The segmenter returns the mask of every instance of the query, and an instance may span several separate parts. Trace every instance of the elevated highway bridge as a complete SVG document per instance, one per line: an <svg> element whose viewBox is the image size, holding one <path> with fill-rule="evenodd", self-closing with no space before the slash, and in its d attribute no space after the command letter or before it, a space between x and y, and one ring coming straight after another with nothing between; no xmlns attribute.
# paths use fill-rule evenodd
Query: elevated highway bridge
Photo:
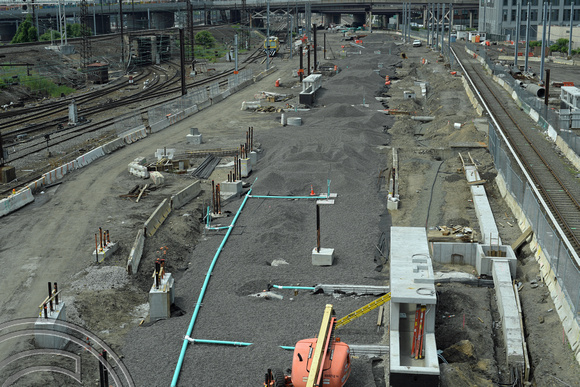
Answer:
<svg viewBox="0 0 580 387"><path fill-rule="evenodd" d="M250 24L253 17L260 20L269 3L271 12L289 12L294 15L305 13L309 7L311 13L322 13L325 26L331 23L340 24L340 15L353 15L357 24L366 24L371 16L382 16L386 22L386 18L401 14L404 2L387 0L297 0L291 2L284 0L215 0L213 1L191 1L189 8L194 14L193 19L195 24L237 23ZM59 11L66 16L67 23L79 23L80 0L27 0L0 0L0 41L9 41L15 33L18 25L30 15L41 34L50 29L58 30ZM185 27L188 4L182 1L171 1L123 0L122 9L124 23L126 30L153 29L164 29L174 27ZM445 4L447 11L452 3L454 24L461 24L471 27L476 27L478 7L478 0L451 0L440 2L418 0L410 3L413 11L411 16L419 25L427 19L427 12L431 4ZM101 1L87 1L88 11L94 22L94 26L90 26L96 34L110 33L118 25L120 9L118 1L103 0Z"/></svg>

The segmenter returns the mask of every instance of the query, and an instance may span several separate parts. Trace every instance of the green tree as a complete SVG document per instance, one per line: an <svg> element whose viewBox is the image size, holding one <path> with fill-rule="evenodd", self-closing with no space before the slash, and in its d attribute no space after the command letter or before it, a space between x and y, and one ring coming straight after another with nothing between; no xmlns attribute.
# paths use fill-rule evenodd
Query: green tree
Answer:
<svg viewBox="0 0 580 387"><path fill-rule="evenodd" d="M61 36L59 32L58 31L50 30L40 36L39 39L41 41L48 41L60 39Z"/></svg>
<svg viewBox="0 0 580 387"><path fill-rule="evenodd" d="M25 21L20 24L11 42L12 43L24 43L29 42L36 41L37 35L36 28L33 27L32 22L32 16L28 15Z"/></svg>
<svg viewBox="0 0 580 387"><path fill-rule="evenodd" d="M554 52L558 52L567 53L568 51L568 44L569 40L564 38L561 38L557 40L555 44L550 46L550 50Z"/></svg>
<svg viewBox="0 0 580 387"><path fill-rule="evenodd" d="M195 35L195 41L197 44L202 46L206 48L210 48L214 46L215 40L215 39L209 31L203 30L201 31Z"/></svg>

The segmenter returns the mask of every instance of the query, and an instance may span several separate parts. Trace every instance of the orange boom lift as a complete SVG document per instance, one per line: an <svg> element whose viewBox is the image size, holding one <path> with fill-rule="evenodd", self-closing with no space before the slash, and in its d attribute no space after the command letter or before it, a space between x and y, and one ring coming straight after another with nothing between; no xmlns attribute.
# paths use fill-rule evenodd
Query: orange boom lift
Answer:
<svg viewBox="0 0 580 387"><path fill-rule="evenodd" d="M351 370L350 349L348 345L334 338L334 330L336 323L336 319L332 305L327 303L319 333L317 338L304 339L297 342L294 350L291 376L284 375L280 370L268 370L265 377L264 387L312 387L316 386L335 387L343 387L348 379Z"/></svg>

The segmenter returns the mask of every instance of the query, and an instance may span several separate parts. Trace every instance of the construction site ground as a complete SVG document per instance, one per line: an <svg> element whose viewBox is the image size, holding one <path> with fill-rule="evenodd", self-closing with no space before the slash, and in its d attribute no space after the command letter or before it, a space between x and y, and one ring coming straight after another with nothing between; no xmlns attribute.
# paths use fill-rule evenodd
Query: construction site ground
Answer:
<svg viewBox="0 0 580 387"><path fill-rule="evenodd" d="M227 156L209 179L202 181L202 195L170 215L153 238L147 238L139 272L129 277L124 268L137 231L161 201L194 181L190 176L165 173L166 182L136 203L134 198L120 198L138 184L150 183L127 173L127 164L137 157L152 159L157 148L175 148L177 155L199 149L233 148L244 142L246 130L251 126L260 149L258 165L246 181L246 191L253 182L252 194L309 196L312 188L316 193L337 192L336 204L321 207L321 246L335 248L335 264L324 268L311 265L311 252L316 243L316 210L312 199L248 199L218 260L193 329L193 338L250 342L249 347L188 344L178 385L197 386L215 385L261 386L267 368L291 368L292 353L280 348L317 334L325 304L332 304L339 318L374 300L371 296L312 294L308 291L277 290L282 299L258 297L270 284L309 286L322 283L389 285L389 226L428 227L462 225L480 231L458 153L473 157L483 178L503 243L510 244L521 234L517 222L503 201L493 179L497 176L488 150L476 143L487 143L487 124L479 120L463 89L462 82L430 48L402 45L399 37L375 31L364 38L363 48L352 47L337 34L327 34L329 59L320 60L338 66L339 73L324 77L315 105L309 111L292 111L302 87L291 73L298 68L298 57L274 58L276 72L214 106L97 161L90 166L66 176L61 183L36 196L35 202L0 220L0 262L3 274L0 321L36 316L48 281L57 281L64 294L69 321L80 324L107 342L123 359L137 386L169 386L207 270L226 232L203 230L203 211L211 202L211 180L224 181L231 168ZM436 341L448 364L441 364L441 387L512 385L493 289L440 281L437 290ZM574 359L546 287L537 278L539 269L527 245L518 254L518 276L528 350L532 368L532 386L579 386L580 367ZM174 316L167 320L149 321L148 298L155 258L161 257L166 246L167 271L176 277ZM388 344L388 324L377 327L377 311L373 311L335 332L346 344ZM388 357L354 358L348 386L388 386ZM281 112L260 113L240 110L243 101L254 101L263 91L294 95L288 101L261 104L284 108L288 117L302 117L303 126L280 126ZM393 146L398 149L401 205L397 211L386 211L386 180ZM94 235L102 226L121 247L111 259L96 265L93 259ZM67 385L66 376L53 373L24 375L15 386ZM223 203L224 218L214 219L213 225L229 225L243 201L240 197ZM97 362L84 354L83 378L98 380ZM435 265L435 272L474 274L474 267ZM187 145L185 137L191 127L197 127L205 140L201 146ZM427 123L411 120L409 115L386 115L383 108L436 118ZM2 349L11 353L33 348L32 339ZM423 97L415 81L428 81L427 97ZM415 90L415 100L402 98L405 90ZM386 74L391 78L391 87L384 87ZM375 97L390 97L382 105ZM382 320L388 322L388 303ZM384 248L380 243L383 233L387 242Z"/></svg>

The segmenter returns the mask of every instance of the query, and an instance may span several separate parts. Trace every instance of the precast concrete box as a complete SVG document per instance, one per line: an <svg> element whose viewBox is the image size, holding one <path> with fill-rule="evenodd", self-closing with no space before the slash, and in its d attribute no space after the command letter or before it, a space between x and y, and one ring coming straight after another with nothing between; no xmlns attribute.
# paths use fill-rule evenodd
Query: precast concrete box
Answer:
<svg viewBox="0 0 580 387"><path fill-rule="evenodd" d="M60 334L68 334L68 328L63 326L58 326L58 321L62 321L66 322L66 312L65 303L61 301L58 305L54 305L54 309L51 313L49 310L46 319L43 314L35 323L35 345L37 348L52 349L63 349L68 344L69 340L63 337L57 336Z"/></svg>
<svg viewBox="0 0 580 387"><path fill-rule="evenodd" d="M232 182L224 181L220 183L220 191L221 195L225 197L238 196L241 194L242 190L243 184L241 180L239 180Z"/></svg>

